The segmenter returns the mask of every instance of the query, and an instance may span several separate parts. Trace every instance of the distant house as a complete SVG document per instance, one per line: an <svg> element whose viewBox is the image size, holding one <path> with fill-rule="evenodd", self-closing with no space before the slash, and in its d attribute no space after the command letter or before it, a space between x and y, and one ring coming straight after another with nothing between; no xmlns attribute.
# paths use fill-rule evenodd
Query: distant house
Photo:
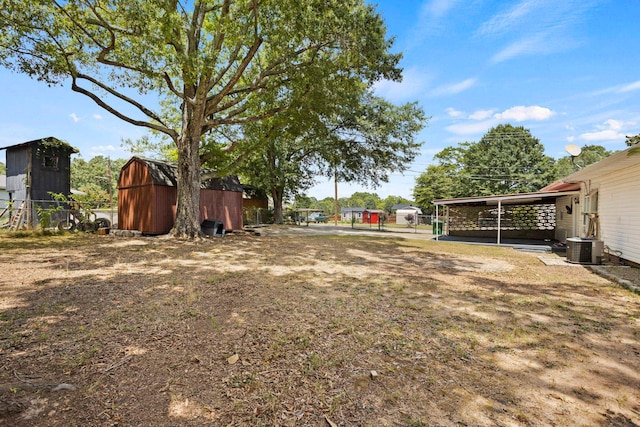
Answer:
<svg viewBox="0 0 640 427"><path fill-rule="evenodd" d="M410 216L414 218L412 222L416 222L416 215L422 215L422 210L416 206L410 205L394 205L398 207L395 211L395 220L396 224L409 224L409 221L406 219Z"/></svg>
<svg viewBox="0 0 640 427"><path fill-rule="evenodd" d="M148 234L167 234L175 224L177 197L177 165L173 163L133 157L122 168L118 178L118 228L125 230L136 230ZM206 219L222 221L225 230L238 230L243 228L242 212L243 200L243 188L237 177L209 178L201 182L200 201L200 223Z"/></svg>
<svg viewBox="0 0 640 427"><path fill-rule="evenodd" d="M79 152L67 143L53 137L49 137L0 148L0 150L6 149L6 190L16 209L24 202L27 222L32 226L38 223L36 206L47 206L53 199L49 193L70 194L70 155Z"/></svg>
<svg viewBox="0 0 640 427"><path fill-rule="evenodd" d="M9 194L6 190L6 175L0 175L0 209L4 210L8 205L9 199Z"/></svg>
<svg viewBox="0 0 640 427"><path fill-rule="evenodd" d="M351 207L347 208L341 208L341 215L343 221L349 221L362 222L362 218L363 214L366 208L361 207Z"/></svg>
<svg viewBox="0 0 640 427"><path fill-rule="evenodd" d="M614 154L594 164L588 166L562 179L563 184L577 186L579 191L572 200L564 199L560 211L567 211L572 208L572 226L575 230L572 236L583 237L596 237L604 242L606 252L619 258L640 265L640 155L627 155L630 148Z"/></svg>

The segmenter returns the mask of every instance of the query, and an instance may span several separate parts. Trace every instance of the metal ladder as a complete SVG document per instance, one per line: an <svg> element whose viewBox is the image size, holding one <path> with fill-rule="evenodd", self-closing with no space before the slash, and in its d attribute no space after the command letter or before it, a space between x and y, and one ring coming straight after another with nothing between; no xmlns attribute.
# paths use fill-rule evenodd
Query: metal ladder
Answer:
<svg viewBox="0 0 640 427"><path fill-rule="evenodd" d="M9 230L12 231L17 231L20 227L22 224L24 215L25 205L25 201L22 201L15 213L12 217L10 223Z"/></svg>

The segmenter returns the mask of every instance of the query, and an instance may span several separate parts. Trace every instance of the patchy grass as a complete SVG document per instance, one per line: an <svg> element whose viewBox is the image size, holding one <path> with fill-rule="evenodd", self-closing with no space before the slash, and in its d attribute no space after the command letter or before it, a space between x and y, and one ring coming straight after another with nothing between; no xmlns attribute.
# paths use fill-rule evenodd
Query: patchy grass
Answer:
<svg viewBox="0 0 640 427"><path fill-rule="evenodd" d="M367 426L478 425L629 425L640 424L640 297L578 267L546 267L532 255L503 248L361 236L235 235L195 243L154 238L120 239L107 236L35 236L16 239L0 233L1 260L5 272L0 279L0 358L0 424L21 426L106 425L313 425ZM74 386L51 391L59 384Z"/></svg>

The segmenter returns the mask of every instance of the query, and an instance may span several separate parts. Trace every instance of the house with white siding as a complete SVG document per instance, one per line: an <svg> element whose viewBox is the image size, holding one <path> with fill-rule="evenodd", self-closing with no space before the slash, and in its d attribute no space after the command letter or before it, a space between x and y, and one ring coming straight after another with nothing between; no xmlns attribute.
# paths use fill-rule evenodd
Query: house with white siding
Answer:
<svg viewBox="0 0 640 427"><path fill-rule="evenodd" d="M9 201L9 194L6 190L6 175L0 175L0 209L4 209L7 205Z"/></svg>
<svg viewBox="0 0 640 427"><path fill-rule="evenodd" d="M363 213L367 209L363 207L349 207L345 208L341 208L341 213L342 221L362 222Z"/></svg>
<svg viewBox="0 0 640 427"><path fill-rule="evenodd" d="M596 237L604 242L605 252L636 264L640 264L640 155L627 155L630 148L614 154L594 164L588 166L566 177L562 181L568 184L580 184L579 197L563 201L558 205L572 206L574 226L579 237Z"/></svg>

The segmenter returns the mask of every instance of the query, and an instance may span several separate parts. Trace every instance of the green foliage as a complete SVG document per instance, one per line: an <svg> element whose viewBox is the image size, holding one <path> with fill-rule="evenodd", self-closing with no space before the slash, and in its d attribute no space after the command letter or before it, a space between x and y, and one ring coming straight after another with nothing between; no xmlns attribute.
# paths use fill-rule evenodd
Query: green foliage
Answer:
<svg viewBox="0 0 640 427"><path fill-rule="evenodd" d="M415 142L414 137L422 128L426 120L421 109L414 104L395 106L362 90L362 83L359 79L340 81L340 85L323 87L321 96L317 94L313 96L314 102L302 108L293 109L258 123L244 126L243 137L250 142L244 145L249 151L244 153L236 152L243 163L238 169L248 182L265 190L272 196L277 213L282 202L310 188L316 181L316 176L320 174L340 180L375 186L388 180L389 172L404 171L417 154L421 143ZM365 207L376 208L380 200L366 200ZM224 171L232 170L232 166L206 163ZM303 98L310 93L305 90ZM300 101L294 96L293 102Z"/></svg>
<svg viewBox="0 0 640 427"><path fill-rule="evenodd" d="M162 138L158 140L152 140L147 134L136 140L128 138L121 140L123 146L129 150L134 156L176 162L178 156L176 148L173 143Z"/></svg>
<svg viewBox="0 0 640 427"><path fill-rule="evenodd" d="M627 146L631 146L634 147L630 149L627 154L628 156L635 155L639 155L640 153L640 141L640 134L633 136L627 136L626 138L626 142Z"/></svg>
<svg viewBox="0 0 640 427"><path fill-rule="evenodd" d="M414 223L415 219L415 216L412 214L407 214L404 218L406 222L408 227L412 227Z"/></svg>
<svg viewBox="0 0 640 427"><path fill-rule="evenodd" d="M407 199L400 196L393 196L391 195L386 198L380 201L377 205L377 209L381 209L388 213L392 213L392 206L399 204L411 204L415 202Z"/></svg>
<svg viewBox="0 0 640 427"><path fill-rule="evenodd" d="M536 191L553 181L555 177L553 168L554 160L544 154L544 146L523 127L517 127L507 124L492 128L479 142L468 146L464 155L464 173L467 181L468 195L485 195L519 193Z"/></svg>
<svg viewBox="0 0 640 427"><path fill-rule="evenodd" d="M640 134L633 136L626 136L626 140L625 142L627 146L633 146L639 144L640 144Z"/></svg>
<svg viewBox="0 0 640 427"><path fill-rule="evenodd" d="M544 154L544 148L538 139L534 138L527 129L506 124L493 128L478 142L463 142L457 147L448 147L434 157L438 164L429 166L426 171L417 178L413 193L417 203L426 212L433 212L431 201L435 199L530 192L536 191L553 181L556 174L553 159Z"/></svg>
<svg viewBox="0 0 640 427"><path fill-rule="evenodd" d="M613 152L606 149L605 147L597 145L584 145L581 150L581 154L572 159L572 156L565 156L557 160L555 164L555 173L557 180L567 176L576 171L576 170L597 162L613 154Z"/></svg>
<svg viewBox="0 0 640 427"><path fill-rule="evenodd" d="M39 221L40 228L44 230L52 226L51 222L52 216L59 212L63 210L64 205L57 202L65 202L68 200L64 194L56 193L49 192L49 194L55 202L49 204L45 207L38 204L36 206L37 213Z"/></svg>
<svg viewBox="0 0 640 427"><path fill-rule="evenodd" d="M350 197L349 202L352 207L363 207L369 209L376 209L381 202L380 198L377 193L361 192L354 192Z"/></svg>
<svg viewBox="0 0 640 427"><path fill-rule="evenodd" d="M6 173L6 165L4 163L0 162L0 175L5 175Z"/></svg>
<svg viewBox="0 0 640 427"><path fill-rule="evenodd" d="M122 167L128 161L124 159L111 159L100 155L86 161L82 158L74 158L71 163L71 188L87 193L86 195L78 196L89 202L97 204L105 204L110 202L111 198L115 204L117 197L117 178Z"/></svg>
<svg viewBox="0 0 640 427"><path fill-rule="evenodd" d="M432 201L436 199L444 199L457 197L463 190L459 185L457 171L457 167L449 164L441 164L437 165L429 165L424 173L423 173L416 178L416 184L414 188L414 197L417 205L421 207L423 213L433 213L434 210Z"/></svg>

